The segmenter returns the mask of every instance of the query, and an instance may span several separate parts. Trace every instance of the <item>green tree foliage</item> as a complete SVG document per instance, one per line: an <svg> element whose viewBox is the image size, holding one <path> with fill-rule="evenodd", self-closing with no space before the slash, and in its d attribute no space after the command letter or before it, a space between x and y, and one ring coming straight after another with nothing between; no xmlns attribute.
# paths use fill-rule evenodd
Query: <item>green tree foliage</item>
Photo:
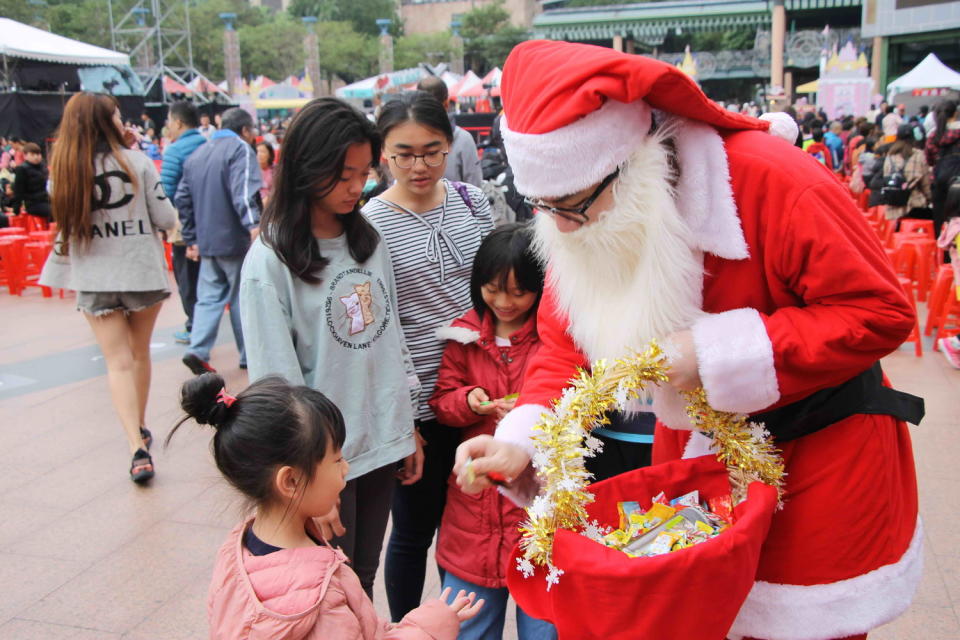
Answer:
<svg viewBox="0 0 960 640"><path fill-rule="evenodd" d="M451 54L451 33L449 31L427 34L415 34L402 36L396 40L394 50L394 68L401 69L414 67L423 62L436 65L441 62L449 62Z"/></svg>
<svg viewBox="0 0 960 640"><path fill-rule="evenodd" d="M510 24L510 15L504 7L504 0L497 0L492 3L475 9L463 15L461 31L464 40L465 66L482 75L496 66L501 66L512 48L525 39L527 34L525 30Z"/></svg>
<svg viewBox="0 0 960 640"><path fill-rule="evenodd" d="M379 29L376 24L376 19L387 18L393 20L392 31L395 35L399 33L400 24L396 10L397 4L395 0L294 0L289 7L289 11L294 17L315 16L321 21L340 21L349 22L357 32L374 36L379 35Z"/></svg>
<svg viewBox="0 0 960 640"><path fill-rule="evenodd" d="M304 40L306 29L300 21L281 14L274 20L263 22L257 25L246 25L239 28L238 33L241 55L241 70L244 76L251 77L265 75L276 80L280 80L296 72L301 72L305 65Z"/></svg>
<svg viewBox="0 0 960 640"><path fill-rule="evenodd" d="M46 28L46 7L32 4L24 0L0 0L0 16L5 17L26 24L40 28Z"/></svg>
<svg viewBox="0 0 960 640"><path fill-rule="evenodd" d="M756 29L748 27L742 27L721 31L695 32L688 38L691 49L695 51L727 51L752 49L755 39Z"/></svg>
<svg viewBox="0 0 960 640"><path fill-rule="evenodd" d="M235 25L241 42L241 53L243 49L243 28L254 27L270 21L270 14L260 9L251 7L245 0L203 0L190 4L190 24L194 64L202 74L212 79L221 79L225 77L224 64L224 24L218 14L223 13L237 13ZM245 73L246 65L241 61Z"/></svg>
<svg viewBox="0 0 960 640"><path fill-rule="evenodd" d="M357 32L349 22L332 21L316 23L316 30L318 38L320 70L328 77L335 73L349 83L374 74L378 63L378 45L375 38L367 34Z"/></svg>
<svg viewBox="0 0 960 640"><path fill-rule="evenodd" d="M51 31L60 35L103 47L110 48L111 44L109 14L106 8L107 0L48 0L46 18Z"/></svg>

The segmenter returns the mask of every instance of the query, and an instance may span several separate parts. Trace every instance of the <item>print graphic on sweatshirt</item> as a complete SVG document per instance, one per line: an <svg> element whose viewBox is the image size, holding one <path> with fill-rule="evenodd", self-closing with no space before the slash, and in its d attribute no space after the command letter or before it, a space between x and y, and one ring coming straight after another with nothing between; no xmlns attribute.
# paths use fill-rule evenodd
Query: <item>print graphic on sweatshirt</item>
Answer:
<svg viewBox="0 0 960 640"><path fill-rule="evenodd" d="M390 322L391 309L386 286L381 279L368 270L357 267L344 270L331 280L328 286L328 296L325 302L326 325L333 336L342 347L353 349L366 349L384 334Z"/></svg>
<svg viewBox="0 0 960 640"><path fill-rule="evenodd" d="M91 223L90 238L106 238L154 234L153 226L147 220L111 220L112 211L126 207L135 197L131 178L124 171L114 170L96 175L94 179L95 186L91 205L92 211L102 211L104 220ZM159 182L154 186L154 199L167 199L162 194L162 188Z"/></svg>

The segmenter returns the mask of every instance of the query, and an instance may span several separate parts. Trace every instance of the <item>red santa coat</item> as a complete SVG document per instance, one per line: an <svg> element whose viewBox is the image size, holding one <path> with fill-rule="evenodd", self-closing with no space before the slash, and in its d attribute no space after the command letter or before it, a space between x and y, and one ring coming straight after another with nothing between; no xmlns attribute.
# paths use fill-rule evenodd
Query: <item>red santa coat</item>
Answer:
<svg viewBox="0 0 960 640"><path fill-rule="evenodd" d="M710 313L693 325L700 374L711 405L720 410L754 413L790 403L854 377L900 345L913 326L914 314L882 249L849 196L826 169L798 149L760 132L737 132L696 149L712 158L708 186L680 182L678 200L704 250L703 310ZM889 416L855 415L820 431L782 445L787 474L785 508L776 514L762 555L756 584L729 634L775 640L820 640L862 633L891 620L906 610L922 571L921 538L912 450L906 425ZM530 448L530 426L587 360L568 332L568 321L549 288L539 308L539 330L543 347L530 366L517 409L502 422L496 437ZM707 438L659 425L655 438L654 463L708 452L700 446ZM689 213L699 199L710 204L712 220ZM682 143L678 145L682 172L691 149ZM662 407L661 419L677 408Z"/></svg>
<svg viewBox="0 0 960 640"><path fill-rule="evenodd" d="M502 350L496 345L493 315L487 312L482 321L472 309L450 326L437 331L438 337L448 340L441 363L436 387L429 404L440 422L446 426L464 428L463 439L481 435L492 435L496 429L497 415L479 416L471 410L466 397L475 388L482 387L490 398L500 398L519 391L528 365L540 347L535 314L510 337L510 346ZM474 495L467 495L456 485L455 476L451 476L437 544L436 561L439 566L462 579L486 588L505 588L512 551L520 537L518 528L526 512L493 488Z"/></svg>

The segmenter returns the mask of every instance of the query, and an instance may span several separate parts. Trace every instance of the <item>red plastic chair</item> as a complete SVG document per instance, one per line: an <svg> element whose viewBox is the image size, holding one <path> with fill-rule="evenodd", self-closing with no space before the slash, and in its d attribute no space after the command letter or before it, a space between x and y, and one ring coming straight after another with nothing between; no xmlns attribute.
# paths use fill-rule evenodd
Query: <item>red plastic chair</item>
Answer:
<svg viewBox="0 0 960 640"><path fill-rule="evenodd" d="M934 328L939 328L945 305L947 302L947 297L954 289L954 275L952 265L941 265L938 269L937 276L931 291L928 303L928 312L924 330L924 336L930 336Z"/></svg>
<svg viewBox="0 0 960 640"><path fill-rule="evenodd" d="M915 356L921 357L923 353L922 342L919 326L919 322L915 314L915 321L914 326L905 342L914 342ZM908 297L915 312L916 306L913 283L909 278L899 276L898 280L901 286Z"/></svg>
<svg viewBox="0 0 960 640"><path fill-rule="evenodd" d="M47 258L52 250L53 243L47 240L24 243L23 248L24 252L22 284L24 288L28 286L36 286L40 288L43 297L47 298L52 297L52 288L39 284L39 277ZM64 297L62 288L60 291L60 298Z"/></svg>
<svg viewBox="0 0 960 640"><path fill-rule="evenodd" d="M931 287L937 265L936 255L937 251L936 242L932 237L917 234L895 240L895 249L902 250L908 247L912 247L915 254L914 268L910 276L916 284L917 300L922 302L926 300Z"/></svg>
<svg viewBox="0 0 960 640"><path fill-rule="evenodd" d="M0 237L10 236L14 236L23 235L23 228L14 226L10 226L12 227L0 228Z"/></svg>
<svg viewBox="0 0 960 640"><path fill-rule="evenodd" d="M46 231L49 227L49 221L45 218L28 214L26 214L26 227L28 232L41 231Z"/></svg>
<svg viewBox="0 0 960 640"><path fill-rule="evenodd" d="M0 275L7 286L10 295L19 295L23 287L23 273L24 265L23 246L30 238L22 236L6 236L0 237Z"/></svg>
<svg viewBox="0 0 960 640"><path fill-rule="evenodd" d="M903 218L900 221L900 228L898 233L913 234L918 233L933 237L934 229L933 221L921 219Z"/></svg>

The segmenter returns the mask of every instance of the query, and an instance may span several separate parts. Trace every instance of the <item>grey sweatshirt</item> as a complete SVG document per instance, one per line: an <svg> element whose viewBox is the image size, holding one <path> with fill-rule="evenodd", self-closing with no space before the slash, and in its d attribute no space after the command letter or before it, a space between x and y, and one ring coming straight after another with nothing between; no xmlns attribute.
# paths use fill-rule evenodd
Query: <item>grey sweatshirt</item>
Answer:
<svg viewBox="0 0 960 640"><path fill-rule="evenodd" d="M157 229L170 230L176 225L177 213L163 191L157 171L152 161L140 151L123 150L123 156L130 170L136 176L137 188L133 189L131 178L110 154L99 155L95 161L96 171L94 197L97 202L91 214L91 238L86 247L75 241L70 243L69 256L60 256L52 251L41 273L40 283L47 286L90 292L117 291L156 291L169 289L163 248Z"/></svg>
<svg viewBox="0 0 960 640"><path fill-rule="evenodd" d="M251 381L276 373L294 384L302 384L321 391L339 407L346 423L346 440L343 451L350 465L348 480L404 458L414 452L413 418L420 389L398 320L392 264L383 240L365 264L358 264L349 254L345 234L335 239L317 239L321 254L330 260L319 285L311 285L294 276L262 239L255 240L243 263L240 290L240 309Z"/></svg>

